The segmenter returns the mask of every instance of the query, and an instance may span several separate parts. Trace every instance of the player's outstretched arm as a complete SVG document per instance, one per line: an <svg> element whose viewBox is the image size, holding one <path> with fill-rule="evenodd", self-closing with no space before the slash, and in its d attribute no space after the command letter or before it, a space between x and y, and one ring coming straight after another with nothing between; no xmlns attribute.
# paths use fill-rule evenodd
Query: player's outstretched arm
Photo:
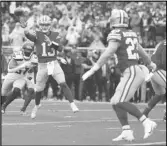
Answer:
<svg viewBox="0 0 167 146"><path fill-rule="evenodd" d="M145 64L148 65L149 68L152 69L153 73L156 69L156 65L152 62L150 57L148 55L144 50L142 46L139 44L138 45L138 52L139 54L142 58Z"/></svg>
<svg viewBox="0 0 167 146"><path fill-rule="evenodd" d="M115 41L109 41L109 45L108 46L105 50L103 54L101 55L99 59L90 70L83 75L82 78L83 81L90 77L91 76L105 64L109 58L109 57L113 56L119 46L119 42Z"/></svg>
<svg viewBox="0 0 167 146"><path fill-rule="evenodd" d="M116 51L119 46L119 42L115 41L109 41L109 45L108 46L102 54L98 60L96 64L101 68L107 61L110 57L114 55Z"/></svg>

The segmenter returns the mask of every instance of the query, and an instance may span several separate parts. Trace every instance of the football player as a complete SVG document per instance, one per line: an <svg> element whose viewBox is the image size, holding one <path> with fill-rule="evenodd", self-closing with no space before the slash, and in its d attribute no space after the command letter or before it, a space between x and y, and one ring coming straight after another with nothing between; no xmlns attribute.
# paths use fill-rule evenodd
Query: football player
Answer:
<svg viewBox="0 0 167 146"><path fill-rule="evenodd" d="M145 114L148 118L148 116L150 112L155 106L162 98L164 95L165 97L166 89L166 40L163 40L157 45L155 51L152 56L151 58L153 62L157 65L157 70L156 70L151 78L151 82L154 90L155 91L155 95L149 102L147 106L143 112L144 116ZM165 111L164 120L166 120L166 113Z"/></svg>
<svg viewBox="0 0 167 146"><path fill-rule="evenodd" d="M61 87L65 97L69 100L73 112L75 112L79 111L73 100L72 92L71 91L67 85L65 79L64 73L59 64L57 58L57 51L62 51L62 47L60 43L59 33L51 30L51 19L50 17L46 15L42 15L38 20L39 30L32 31L28 30L25 30L25 34L27 38L33 42L34 42L36 49L36 53L38 57L38 70L36 78L36 89L35 106L32 111L31 118L35 118L36 116L37 111L39 107L41 96L42 98L42 92L44 89L47 80L49 75L52 75L53 77Z"/></svg>
<svg viewBox="0 0 167 146"><path fill-rule="evenodd" d="M110 25L113 29L108 36L108 46L95 65L87 72L82 76L82 79L85 80L97 71L101 67L106 63L109 57L116 53L118 61L117 67L120 69L121 74L121 78L119 83L113 96L110 101L122 126L122 131L121 135L112 140L115 141L125 140L130 141L134 140L134 136L129 124L127 114L128 113L134 116L143 124L145 132L144 139L148 138L152 133L155 127L156 127L156 123L147 118L145 115L143 115L137 107L128 101L133 97L133 96L136 91L143 82L145 80L145 76L142 70L138 64L139 54L143 58L144 62L152 69L155 70L156 66L150 59L138 42L138 38L136 33L131 30L126 29L128 28L129 19L127 13L123 10L113 9L110 19Z"/></svg>
<svg viewBox="0 0 167 146"><path fill-rule="evenodd" d="M7 106L23 92L26 87L27 91L27 96L25 99L25 101L23 107L21 108L21 112L25 113L26 109L30 102L33 96L34 90L33 76L32 75L34 66L37 65L38 59L37 61L37 57L33 54L34 50L34 46L33 43L29 42L26 42L22 47L21 52L15 52L12 59L10 61L8 65L8 73L5 77L5 79L2 85L2 89L1 94L2 98L6 98L4 97L7 96L5 101L2 105L2 110L1 108L2 113L5 113L5 110ZM9 91L13 90L12 91L12 92Z"/></svg>

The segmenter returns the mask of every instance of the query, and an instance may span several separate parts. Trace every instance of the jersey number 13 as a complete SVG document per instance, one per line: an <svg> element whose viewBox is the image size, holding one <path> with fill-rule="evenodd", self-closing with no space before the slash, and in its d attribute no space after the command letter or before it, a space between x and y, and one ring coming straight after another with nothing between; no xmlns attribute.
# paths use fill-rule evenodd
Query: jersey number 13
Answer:
<svg viewBox="0 0 167 146"><path fill-rule="evenodd" d="M50 51L47 50L49 46L46 45L48 44L44 42L43 44L42 42L42 56L46 57L47 56L55 56L56 53L54 48L50 48ZM51 53L51 51L52 51L52 52Z"/></svg>

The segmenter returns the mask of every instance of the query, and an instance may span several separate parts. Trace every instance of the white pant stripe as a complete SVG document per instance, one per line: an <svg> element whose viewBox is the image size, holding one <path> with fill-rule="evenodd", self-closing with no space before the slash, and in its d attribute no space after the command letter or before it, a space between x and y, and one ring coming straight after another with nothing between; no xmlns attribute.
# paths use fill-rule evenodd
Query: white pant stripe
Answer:
<svg viewBox="0 0 167 146"><path fill-rule="evenodd" d="M159 70L156 72L158 73L165 83L166 83L166 76Z"/></svg>
<svg viewBox="0 0 167 146"><path fill-rule="evenodd" d="M133 81L135 77L135 68L136 67L132 66L130 68L131 75L129 76L131 76L129 80L125 86L126 86L123 92L123 94L121 98L121 102L123 102L125 99L128 93L129 89L130 88Z"/></svg>

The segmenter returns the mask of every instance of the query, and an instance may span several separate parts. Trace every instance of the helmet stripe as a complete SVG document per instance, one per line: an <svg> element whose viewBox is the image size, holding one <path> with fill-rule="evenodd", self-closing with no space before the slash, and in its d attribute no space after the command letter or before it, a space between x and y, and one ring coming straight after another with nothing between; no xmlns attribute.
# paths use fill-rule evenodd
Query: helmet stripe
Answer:
<svg viewBox="0 0 167 146"><path fill-rule="evenodd" d="M123 19L124 19L123 15L123 11L121 10L120 9L120 14L121 20L120 24L123 24Z"/></svg>

